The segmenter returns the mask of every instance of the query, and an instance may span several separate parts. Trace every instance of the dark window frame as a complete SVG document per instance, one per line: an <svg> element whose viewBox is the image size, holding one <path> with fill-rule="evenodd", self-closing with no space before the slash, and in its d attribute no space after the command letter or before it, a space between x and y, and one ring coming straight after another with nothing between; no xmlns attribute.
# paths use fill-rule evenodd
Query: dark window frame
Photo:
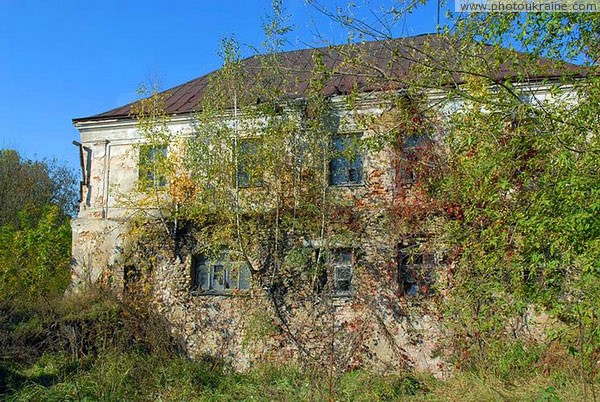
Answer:
<svg viewBox="0 0 600 402"><path fill-rule="evenodd" d="M359 186L364 184L364 157L358 146L362 137L362 133L345 133L332 136L331 141L331 149L332 155L329 164L329 185L334 187L355 186ZM354 153L349 154L350 150Z"/></svg>
<svg viewBox="0 0 600 402"><path fill-rule="evenodd" d="M355 254L354 250L351 248L337 248L329 250L329 263L331 271L332 283L332 292L334 297L348 297L352 295L354 291L354 276Z"/></svg>
<svg viewBox="0 0 600 402"><path fill-rule="evenodd" d="M435 253L423 250L423 244L415 241L404 241L398 244L397 265L397 279L399 290L401 295L411 297L422 297L430 294L434 279L435 269L438 265L437 257Z"/></svg>
<svg viewBox="0 0 600 402"><path fill-rule="evenodd" d="M400 182L405 185L413 185L417 180L417 176L413 164L418 163L424 149L431 145L431 140L426 133L416 133L405 136L402 140L402 144L401 148L402 156L400 165L398 169L398 173L400 176Z"/></svg>
<svg viewBox="0 0 600 402"><path fill-rule="evenodd" d="M230 295L239 292L248 292L251 286L251 279L250 270L247 264L230 260L225 251L220 257L216 257L211 258L205 255L196 255L192 258L191 283L191 290L193 294L200 295ZM235 276L234 282L231 281L233 276Z"/></svg>

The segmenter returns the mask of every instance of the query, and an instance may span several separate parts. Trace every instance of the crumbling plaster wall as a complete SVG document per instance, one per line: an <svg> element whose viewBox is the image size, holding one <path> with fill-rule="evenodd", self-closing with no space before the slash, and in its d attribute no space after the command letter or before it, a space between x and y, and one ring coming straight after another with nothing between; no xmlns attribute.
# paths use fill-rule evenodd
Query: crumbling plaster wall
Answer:
<svg viewBox="0 0 600 402"><path fill-rule="evenodd" d="M163 264L152 273L152 298L157 310L172 324L172 330L181 340L191 356L209 355L226 358L241 370L256 361L285 361L296 359L337 365L341 368L364 366L383 371L409 367L444 375L448 369L440 355L435 357L440 333L435 314L398 296L396 272L396 248L400 235L389 220L389 209L392 205L394 172L390 164L389 149L364 156L364 185L329 189L331 196L350 208L357 221L353 223L354 238L348 246L360 248L361 256L355 267L353 280L354 294L351 298L330 298L315 305L294 303L285 323L278 317L265 289L254 288L249 293L231 296L194 295L191 291L191 259ZM119 293L123 288L123 256L128 246L126 240L132 210L127 207L127 197L135 193L138 174L138 144L143 141L132 120L109 122L91 122L79 124L83 145L91 149L90 182L84 189L79 216L73 222L73 283L77 288L100 281L109 282ZM178 119L171 123L172 131L185 135L192 132L191 120ZM341 132L357 131L351 116L341 119ZM346 218L342 214L331 218L343 227Z"/></svg>
<svg viewBox="0 0 600 402"><path fill-rule="evenodd" d="M348 246L360 249L354 272L352 298L323 298L310 302L291 303L284 323L275 311L267 290L254 286L249 292L230 296L198 295L191 292L191 259L160 264L152 273L152 301L158 312L171 323L172 332L178 337L191 356L209 355L228 359L240 370L257 361L272 361L285 362L296 359L300 361L334 365L338 369L359 366L385 371L408 367L430 372L442 377L449 373L441 342L443 335L438 314L430 302L399 296L396 259L397 245L402 235L390 219L389 209L393 203L395 174L388 149L366 155L364 166L365 184L361 186L329 188L330 194L349 207L358 219L352 224L353 238ZM83 145L91 150L90 181L84 189L79 215L73 222L73 283L77 288L100 281L110 281L119 292L123 289L123 255L127 247L126 238L131 210L126 207L126 196L134 193L138 175L138 150L135 145L143 141L132 119L123 121L78 123ZM432 97L442 115L455 113L465 106L460 101L440 103L443 93ZM183 117L172 119L171 128L182 135L191 134L193 125L192 120ZM531 103L550 100L547 90L541 87L525 91L531 95ZM353 116L340 117L341 131L360 131L353 123ZM346 225L344 212L330 216L333 224ZM371 105L359 113L376 114L382 111Z"/></svg>
<svg viewBox="0 0 600 402"><path fill-rule="evenodd" d="M72 220L73 241L72 246L72 287L76 290L97 282L111 280L116 289L122 288L123 275L122 260L127 247L125 239L129 229L130 219L136 211L131 208L135 203L136 188L138 176L139 144L145 141L137 129L135 119L84 122L76 125L81 134L81 144L90 151L84 154L84 166L90 170L83 173L89 178L89 183L83 186L78 216ZM192 131L189 119L175 119L170 127L173 131L185 135Z"/></svg>

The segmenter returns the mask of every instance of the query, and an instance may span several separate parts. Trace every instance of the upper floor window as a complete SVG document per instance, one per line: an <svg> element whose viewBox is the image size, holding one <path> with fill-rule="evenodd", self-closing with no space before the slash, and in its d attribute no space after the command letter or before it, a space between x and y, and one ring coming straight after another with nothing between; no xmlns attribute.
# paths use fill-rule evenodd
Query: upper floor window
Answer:
<svg viewBox="0 0 600 402"><path fill-rule="evenodd" d="M330 184L335 186L363 184L363 163L362 156L358 147L360 138L360 134L351 134L349 135L337 135L332 138L332 158L329 164L329 171L330 175L329 180Z"/></svg>
<svg viewBox="0 0 600 402"><path fill-rule="evenodd" d="M261 143L259 139L253 138L255 139L241 139L238 143L238 150L236 174L236 178L237 186L242 188L253 187L258 187L262 185L262 176L260 172L260 157L259 152Z"/></svg>
<svg viewBox="0 0 600 402"><path fill-rule="evenodd" d="M206 256L197 256L193 259L192 276L192 291L208 294L226 294L235 290L248 290L250 287L250 271L246 263L239 262L230 260L226 252L217 258L209 258Z"/></svg>
<svg viewBox="0 0 600 402"><path fill-rule="evenodd" d="M139 153L139 180L143 188L156 187L163 187L166 185L166 181L164 173L164 165L167 155L167 145L141 145Z"/></svg>
<svg viewBox="0 0 600 402"><path fill-rule="evenodd" d="M429 138L423 134L412 134L405 137L402 142L402 155L398 173L400 177L401 182L405 184L412 184L417 180L416 166L420 161L421 154L430 144Z"/></svg>
<svg viewBox="0 0 600 402"><path fill-rule="evenodd" d="M398 281L401 293L408 296L424 295L429 293L433 282L434 269L436 265L435 253L426 252L422 250L422 245L415 243L404 242L399 245L397 262L398 264Z"/></svg>

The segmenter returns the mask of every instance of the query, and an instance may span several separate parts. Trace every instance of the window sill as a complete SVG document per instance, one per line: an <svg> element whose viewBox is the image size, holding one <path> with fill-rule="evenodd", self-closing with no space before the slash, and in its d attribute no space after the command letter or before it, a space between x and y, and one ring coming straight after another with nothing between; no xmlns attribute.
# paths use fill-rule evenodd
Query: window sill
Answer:
<svg viewBox="0 0 600 402"><path fill-rule="evenodd" d="M361 183L353 183L333 184L329 184L328 187L331 188L357 188L364 187L367 185L363 182Z"/></svg>
<svg viewBox="0 0 600 402"><path fill-rule="evenodd" d="M354 293L350 292L351 293L338 293L331 295L331 303L335 306L344 306L351 302L353 299Z"/></svg>
<svg viewBox="0 0 600 402"><path fill-rule="evenodd" d="M245 185L238 185L237 189L238 188L240 190L245 190L262 189L266 186L262 182L260 183Z"/></svg>
<svg viewBox="0 0 600 402"><path fill-rule="evenodd" d="M331 297L337 299L349 299L354 297L354 291L350 290L351 291L339 292L335 292L330 294Z"/></svg>
<svg viewBox="0 0 600 402"><path fill-rule="evenodd" d="M250 289L246 289L242 290L237 290L215 291L211 291L193 290L189 292L193 296L210 296L212 297L217 296L232 297L236 297L241 296L246 297L250 295Z"/></svg>

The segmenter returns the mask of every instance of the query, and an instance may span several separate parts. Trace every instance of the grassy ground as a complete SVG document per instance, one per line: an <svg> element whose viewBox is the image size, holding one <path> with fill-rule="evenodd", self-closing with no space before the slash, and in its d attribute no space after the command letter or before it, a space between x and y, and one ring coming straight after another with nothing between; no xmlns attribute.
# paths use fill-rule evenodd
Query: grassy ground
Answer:
<svg viewBox="0 0 600 402"><path fill-rule="evenodd" d="M167 359L137 354L107 354L89 361L74 362L64 355L46 355L29 367L8 374L9 383L2 398L8 401L160 401L236 401L245 400L268 401L316 401L329 399L329 389L327 377L303 372L295 368L263 366L242 374L232 372L221 366L216 367L206 362L192 362L183 358L173 358ZM461 374L446 382L436 381L430 377L409 375L379 376L360 371L345 373L337 382L334 391L334 399L342 401L398 401L403 400L428 401L584 401L583 390L579 382L565 376L546 377L534 376L520 382L506 383L493 378L484 378L475 375Z"/></svg>
<svg viewBox="0 0 600 402"><path fill-rule="evenodd" d="M0 303L0 399L8 401L323 401L331 400L327 371L312 372L292 366L258 366L244 373L236 373L223 363L209 360L192 361L183 356L160 328L160 323L142 312L129 310L117 301L105 295L87 295L82 299L56 304L44 303L33 306L13 303ZM411 373L383 376L358 370L346 373L335 381L333 399L340 401L580 401L593 398L590 387L585 392L578 377L563 364L559 367L542 368L534 363L529 371L520 369L512 374L504 369L502 376L492 376L494 369L457 373L451 380L439 381L427 375ZM140 322L151 323L140 327Z"/></svg>

